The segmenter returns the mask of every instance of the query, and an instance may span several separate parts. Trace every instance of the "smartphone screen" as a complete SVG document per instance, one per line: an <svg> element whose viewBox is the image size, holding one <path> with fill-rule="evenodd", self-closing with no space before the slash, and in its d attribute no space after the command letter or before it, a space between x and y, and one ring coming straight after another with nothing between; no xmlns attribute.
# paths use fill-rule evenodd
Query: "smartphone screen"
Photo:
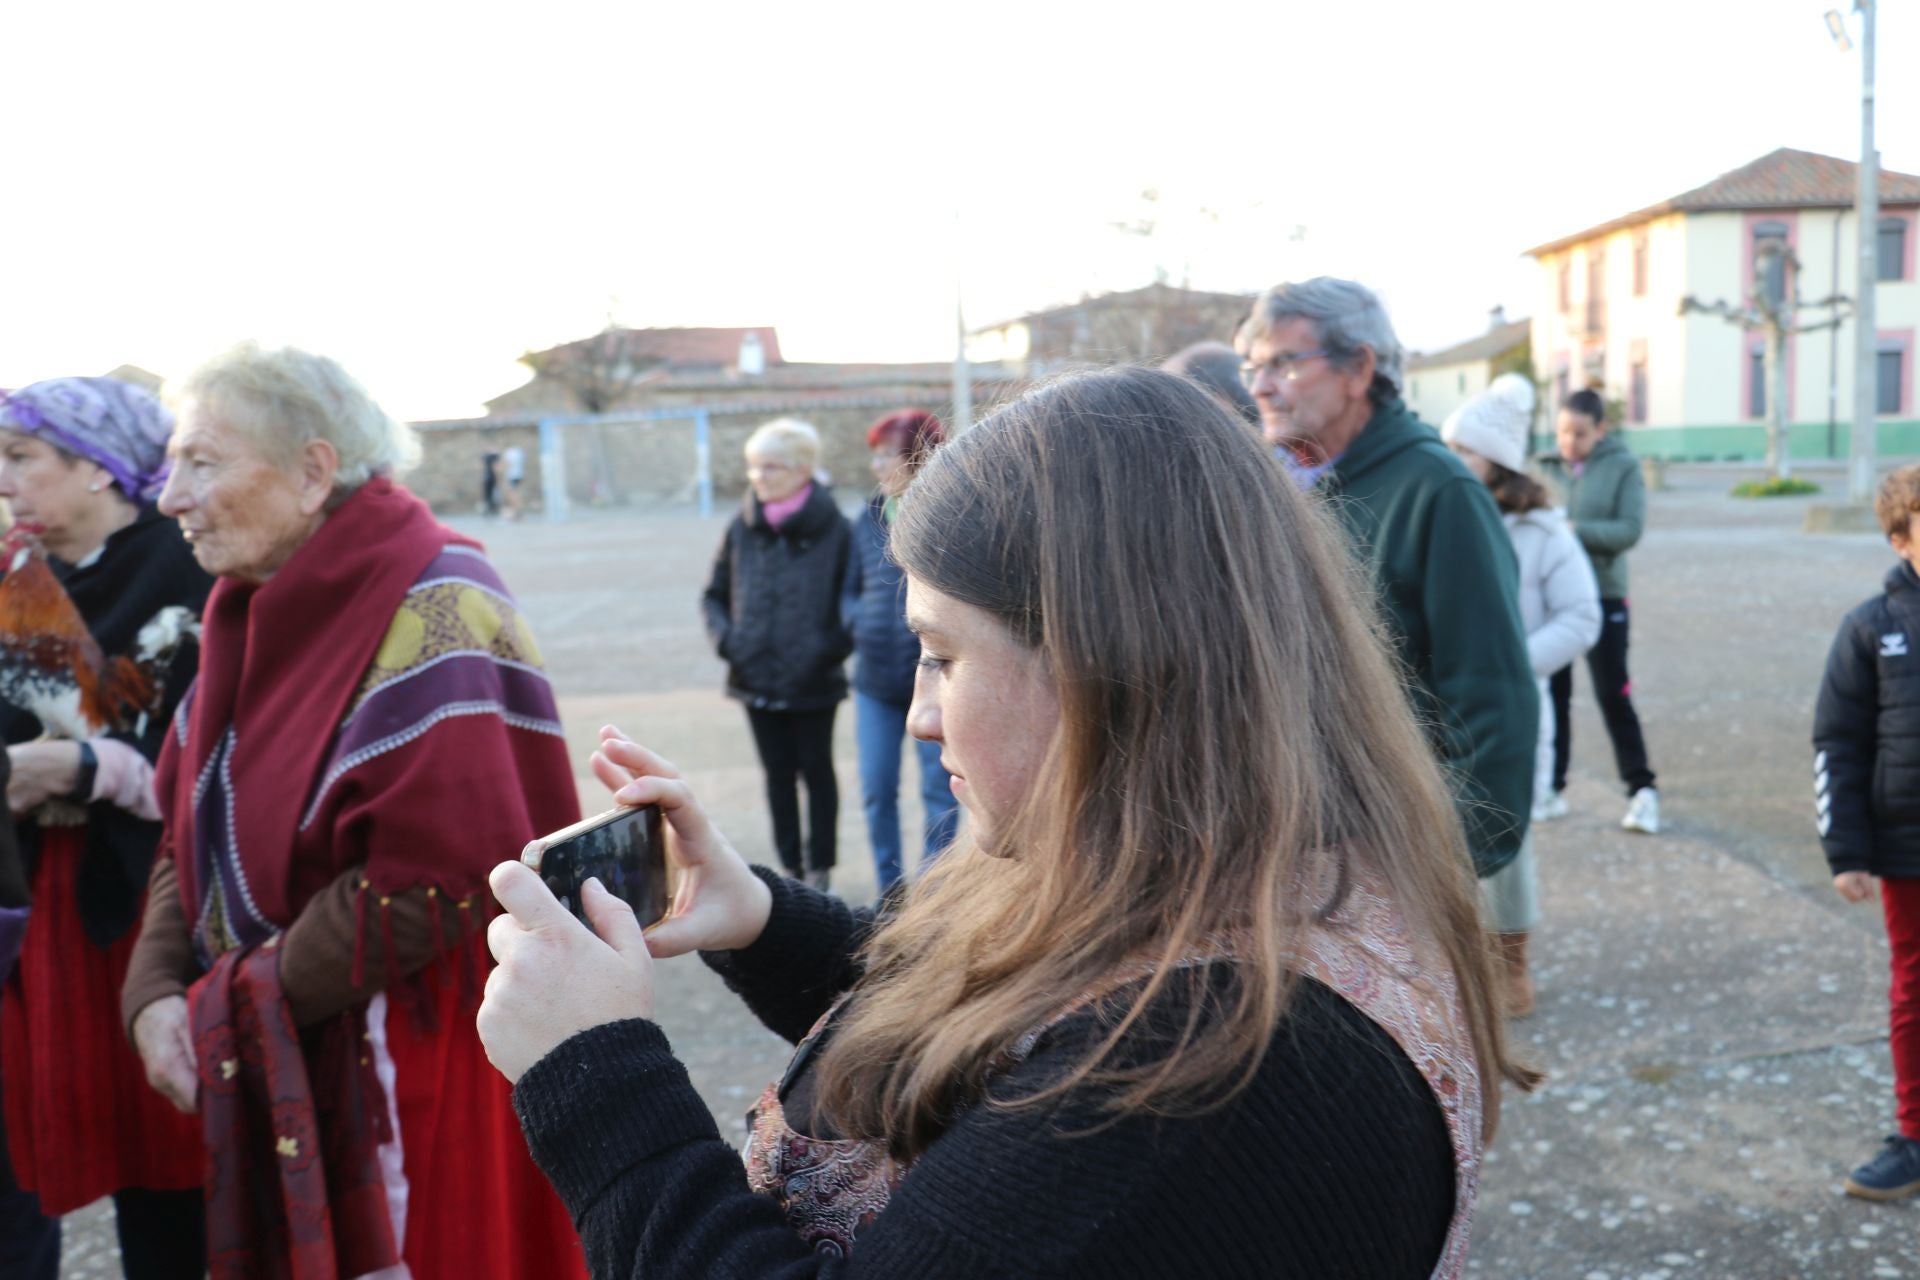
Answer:
<svg viewBox="0 0 1920 1280"><path fill-rule="evenodd" d="M597 877L608 891L627 900L644 926L665 918L670 902L661 813L657 806L615 809L528 844L522 859L539 874L550 890L575 916L585 921L581 892L586 881Z"/></svg>

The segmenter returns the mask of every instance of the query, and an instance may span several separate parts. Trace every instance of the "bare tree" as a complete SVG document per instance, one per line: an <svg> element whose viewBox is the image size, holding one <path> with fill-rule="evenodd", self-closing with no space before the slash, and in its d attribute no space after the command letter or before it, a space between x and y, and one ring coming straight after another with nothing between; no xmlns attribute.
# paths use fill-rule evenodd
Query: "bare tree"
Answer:
<svg viewBox="0 0 1920 1280"><path fill-rule="evenodd" d="M593 336L539 352L527 352L519 359L537 375L565 388L584 412L596 415L607 413L620 403L644 374L660 362L634 362L630 330L618 326L610 315L606 327ZM624 494L616 476L603 425L596 423L587 432L592 458L592 498L616 504L624 502Z"/></svg>
<svg viewBox="0 0 1920 1280"><path fill-rule="evenodd" d="M525 353L519 360L536 374L568 389L583 412L602 414L615 406L651 366L648 362L636 365L632 354L631 331L610 322L596 335L542 351Z"/></svg>
<svg viewBox="0 0 1920 1280"><path fill-rule="evenodd" d="M1831 318L1812 324L1796 324L1796 313L1801 304L1796 289L1799 261L1783 239L1765 239L1757 247L1750 297L1737 307L1719 299L1708 305L1689 295L1682 299L1678 310L1682 316L1695 311L1717 315L1743 329L1761 329L1765 335L1763 381L1767 428L1766 466L1776 479L1790 479L1791 468L1786 368L1786 342L1790 335L1837 327L1852 300L1837 294L1804 305L1831 309Z"/></svg>

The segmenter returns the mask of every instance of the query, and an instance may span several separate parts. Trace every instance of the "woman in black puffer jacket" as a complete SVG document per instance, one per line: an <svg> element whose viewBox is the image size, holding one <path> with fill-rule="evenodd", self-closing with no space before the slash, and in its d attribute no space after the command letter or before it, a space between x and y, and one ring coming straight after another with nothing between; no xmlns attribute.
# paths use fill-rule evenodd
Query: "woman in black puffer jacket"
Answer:
<svg viewBox="0 0 1920 1280"><path fill-rule="evenodd" d="M843 664L853 645L840 613L840 598L849 562L851 534L826 485L814 481L820 441L811 425L783 418L760 427L745 444L749 489L720 546L702 604L707 630L719 656L728 663L727 694L745 704L764 774L777 854L788 873L825 889L834 863L838 792L832 761L833 720L848 687ZM808 834L803 858L797 782L805 780L808 798Z"/></svg>

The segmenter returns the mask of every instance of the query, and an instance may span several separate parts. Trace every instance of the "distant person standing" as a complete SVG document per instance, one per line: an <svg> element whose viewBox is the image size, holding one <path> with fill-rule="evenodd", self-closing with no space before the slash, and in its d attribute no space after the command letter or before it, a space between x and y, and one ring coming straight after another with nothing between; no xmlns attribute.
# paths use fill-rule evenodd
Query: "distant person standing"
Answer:
<svg viewBox="0 0 1920 1280"><path fill-rule="evenodd" d="M522 514L523 502L521 491L525 478L526 466L525 451L518 445L510 445L502 451L501 460L504 472L506 517L511 520L518 520Z"/></svg>
<svg viewBox="0 0 1920 1280"><path fill-rule="evenodd" d="M889 533L902 493L945 436L940 421L925 410L905 409L884 416L868 430L871 465L879 487L853 526L853 549L842 597L842 613L854 640L853 685L863 804L879 892L884 894L904 877L904 855L898 804L903 740L921 658L921 643L905 622L905 578L888 553ZM958 803L940 759L939 742L914 741L925 818L922 868L952 843L958 823Z"/></svg>
<svg viewBox="0 0 1920 1280"><path fill-rule="evenodd" d="M1608 428L1605 403L1597 392L1585 388L1566 397L1556 422L1561 478L1574 531L1592 562L1602 598L1603 622L1600 638L1585 657L1592 684L1612 745L1616 767L1630 801L1621 825L1627 830L1653 835L1660 830L1659 798L1639 718L1632 703L1628 668L1629 610L1626 553L1640 540L1646 523L1646 492L1637 459ZM1536 820L1558 819L1569 812L1564 796L1571 750L1572 666L1568 665L1550 679L1556 729L1553 793L1535 814Z"/></svg>
<svg viewBox="0 0 1920 1280"><path fill-rule="evenodd" d="M485 450L482 455L482 484L483 514L490 517L500 514L499 492L500 466L500 454L493 450Z"/></svg>
<svg viewBox="0 0 1920 1280"><path fill-rule="evenodd" d="M1599 592L1590 563L1543 484L1525 472L1535 401L1532 384L1522 375L1510 372L1448 416L1442 428L1443 439L1488 489L1500 511L1519 564L1519 601L1529 660L1542 706L1536 741L1533 798L1536 804L1551 794L1554 724L1545 686L1548 677L1590 649L1602 626ZM1502 1001L1507 1015L1522 1018L1534 1010L1535 992L1528 965L1528 943L1539 917L1536 860L1530 831L1517 857L1500 872L1482 881L1487 926L1494 932L1501 965Z"/></svg>
<svg viewBox="0 0 1920 1280"><path fill-rule="evenodd" d="M851 554L851 531L826 485L814 480L821 442L812 425L793 419L777 419L756 430L744 445L749 489L718 550L702 604L708 634L719 657L728 664L726 694L744 704L763 769L777 855L786 872L826 890L836 858L838 791L832 760L833 721L848 688L844 664L853 644L841 617L840 603ZM807 789L807 837L803 848L798 785L803 778Z"/></svg>
<svg viewBox="0 0 1920 1280"><path fill-rule="evenodd" d="M1813 734L1817 829L1839 893L1851 903L1869 900L1879 879L1891 957L1890 1036L1899 1132L1888 1137L1876 1157L1852 1172L1844 1184L1847 1193L1871 1200L1893 1200L1920 1191L1920 683L1913 677L1920 655L1920 542L1911 523L1920 506L1920 465L1892 472L1880 485L1874 507L1893 550L1902 562L1887 573L1883 592L1848 613L1831 647L1816 706Z"/></svg>
<svg viewBox="0 0 1920 1280"><path fill-rule="evenodd" d="M1325 495L1370 575L1384 618L1411 683L1411 699L1433 749L1455 780L1455 798L1477 873L1486 878L1518 855L1527 829L1538 706L1519 610L1515 554L1493 501L1484 487L1400 397L1404 352L1379 297L1357 282L1323 277L1275 286L1257 299L1236 340L1249 390L1259 407L1264 434L1299 489Z"/></svg>

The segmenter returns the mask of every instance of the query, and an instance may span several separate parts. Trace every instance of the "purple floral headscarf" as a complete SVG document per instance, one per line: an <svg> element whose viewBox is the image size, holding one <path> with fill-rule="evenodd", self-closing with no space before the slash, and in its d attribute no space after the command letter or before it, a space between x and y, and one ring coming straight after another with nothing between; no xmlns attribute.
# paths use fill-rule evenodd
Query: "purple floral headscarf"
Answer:
<svg viewBox="0 0 1920 1280"><path fill-rule="evenodd" d="M171 414L156 397L141 388L106 377L71 377L40 381L14 392L0 391L0 428L35 434L66 451L91 460L108 471L122 492L137 503L156 499L170 470L165 448L175 425Z"/></svg>

